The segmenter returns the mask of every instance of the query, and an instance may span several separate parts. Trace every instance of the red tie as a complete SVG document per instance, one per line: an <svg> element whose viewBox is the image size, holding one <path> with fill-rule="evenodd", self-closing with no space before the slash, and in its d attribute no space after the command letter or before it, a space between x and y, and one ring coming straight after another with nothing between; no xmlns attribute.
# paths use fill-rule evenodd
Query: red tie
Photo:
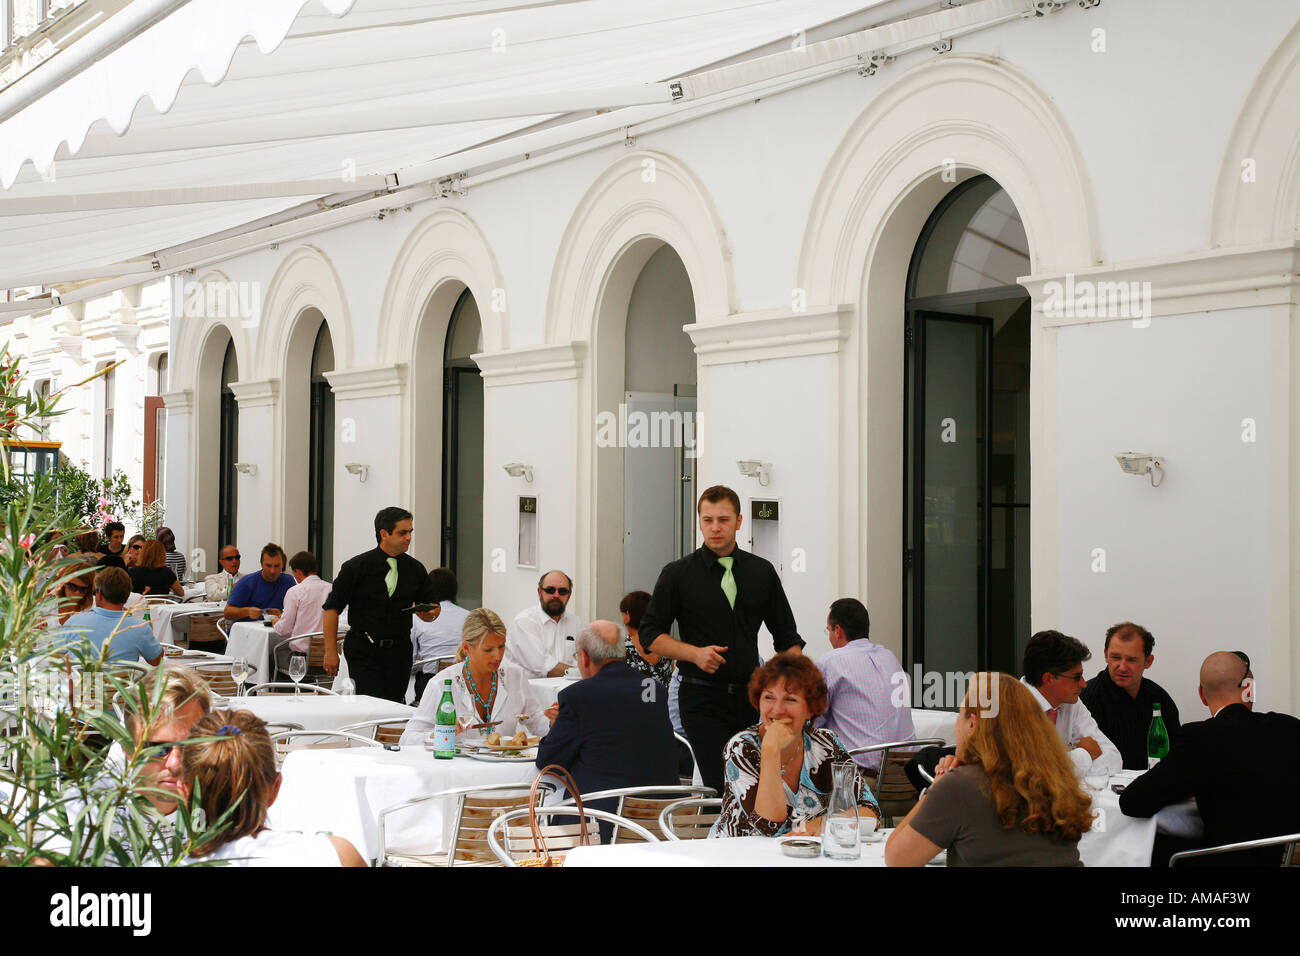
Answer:
<svg viewBox="0 0 1300 956"><path fill-rule="evenodd" d="M1049 718L1054 727L1057 723L1058 712L1056 708L1048 709Z"/></svg>

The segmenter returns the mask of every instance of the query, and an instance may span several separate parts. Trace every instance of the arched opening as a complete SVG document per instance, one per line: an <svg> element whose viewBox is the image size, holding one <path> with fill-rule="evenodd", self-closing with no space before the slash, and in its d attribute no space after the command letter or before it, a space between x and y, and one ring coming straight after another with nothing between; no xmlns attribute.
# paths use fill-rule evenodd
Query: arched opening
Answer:
<svg viewBox="0 0 1300 956"><path fill-rule="evenodd" d="M1028 241L1019 214L1005 190L989 176L978 175L951 189L930 215L915 246L907 277L904 386L904 630L909 658L929 671L958 672L987 669L1016 673L1030 630L1030 297L1015 277L1031 273Z"/></svg>
<svg viewBox="0 0 1300 956"><path fill-rule="evenodd" d="M593 615L612 616L622 595L631 590L652 590L663 565L693 550L695 481L694 432L698 375L693 343L682 327L695 321L694 293L686 268L674 248L658 239L643 238L631 244L612 267L601 304L597 333L597 451L597 553Z"/></svg>
<svg viewBox="0 0 1300 956"><path fill-rule="evenodd" d="M144 399L144 435L145 439L143 484L142 495L145 502L162 498L164 493L164 481L166 470L166 411L162 396L168 391L169 357L165 350L150 357L147 393Z"/></svg>
<svg viewBox="0 0 1300 956"><path fill-rule="evenodd" d="M457 603L465 607L479 607L482 601L483 535L484 393L480 370L470 356L483 350L482 329L478 304L467 287L461 293L452 311L444 345L443 410L443 479L441 564L455 572L458 584Z"/></svg>
<svg viewBox="0 0 1300 956"><path fill-rule="evenodd" d="M334 370L334 349L327 324L322 320L313 346L310 372L309 471L307 549L316 557L320 573L326 581L333 578L332 566L334 482L334 394L324 374Z"/></svg>
<svg viewBox="0 0 1300 956"><path fill-rule="evenodd" d="M288 339L281 394L286 465L282 483L284 525L279 543L291 555L303 547L315 554L323 579L333 575L321 549L332 551L333 531L332 515L334 468L333 393L323 374L334 369L333 341L324 314L316 307L306 307L296 317Z"/></svg>
<svg viewBox="0 0 1300 956"><path fill-rule="evenodd" d="M216 542L211 553L219 553L219 547L237 542L237 486L235 468L238 452L238 431L239 413L238 404L230 383L238 381L239 374L236 354L233 343L227 334L219 381L220 395L219 420L218 505Z"/></svg>

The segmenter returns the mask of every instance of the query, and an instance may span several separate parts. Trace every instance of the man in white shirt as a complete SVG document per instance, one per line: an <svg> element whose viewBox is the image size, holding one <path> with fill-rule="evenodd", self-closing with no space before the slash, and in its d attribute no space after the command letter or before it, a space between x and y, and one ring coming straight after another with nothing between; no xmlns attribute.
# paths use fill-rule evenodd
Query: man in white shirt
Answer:
<svg viewBox="0 0 1300 956"><path fill-rule="evenodd" d="M332 584L319 579L317 561L310 552L300 551L290 559L289 566L296 583L285 592L284 609L271 628L278 638L294 637L322 632L323 605L332 590ZM277 669L287 673L291 653L307 653L311 639L304 637L300 639L278 644L275 651Z"/></svg>
<svg viewBox="0 0 1300 956"><path fill-rule="evenodd" d="M204 578L206 600L210 602L219 601L225 603L235 583L243 576L239 571L241 556L237 546L229 544L221 548L218 559L222 570Z"/></svg>
<svg viewBox="0 0 1300 956"><path fill-rule="evenodd" d="M566 608L572 595L572 581L564 571L552 570L543 575L538 586L538 604L519 612L509 629L506 650L506 658L526 671L530 678L562 676L575 660L575 640L582 627L581 619Z"/></svg>
<svg viewBox="0 0 1300 956"><path fill-rule="evenodd" d="M439 604L440 609L433 621L425 622L417 617L412 620L411 637L415 679L414 690L416 705L421 700L425 686L438 670L438 663L430 658L455 657L462 640L462 630L469 611L455 603L459 585L453 571L444 567L430 571L428 577L433 590L433 600ZM416 668L414 666L416 661L429 661Z"/></svg>
<svg viewBox="0 0 1300 956"><path fill-rule="evenodd" d="M1023 660L1025 676L1021 681L1032 691L1055 728L1077 772L1104 771L1111 775L1122 769L1123 759L1118 749L1102 732L1085 705L1079 699L1079 693L1087 685L1083 675L1083 662L1091 657L1090 651L1078 640L1053 630L1046 630L1033 635L1026 646Z"/></svg>

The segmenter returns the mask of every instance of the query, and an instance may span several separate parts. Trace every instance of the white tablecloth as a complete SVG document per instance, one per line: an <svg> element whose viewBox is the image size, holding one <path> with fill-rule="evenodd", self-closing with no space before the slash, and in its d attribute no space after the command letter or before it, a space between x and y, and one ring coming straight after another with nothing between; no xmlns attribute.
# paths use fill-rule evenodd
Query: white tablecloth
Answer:
<svg viewBox="0 0 1300 956"><path fill-rule="evenodd" d="M542 709L546 709L557 702L558 694L561 690L575 683L577 679L562 676L553 678L538 678L529 680L529 685L534 698Z"/></svg>
<svg viewBox="0 0 1300 956"><path fill-rule="evenodd" d="M206 587L203 581L187 584L181 584L185 600L190 600L194 598L206 596Z"/></svg>
<svg viewBox="0 0 1300 956"><path fill-rule="evenodd" d="M196 613L210 613L214 611L221 611L224 607L223 603L216 602L212 603L176 604L160 604L149 607L151 625L158 641L176 644L177 636L172 626L174 618L178 615L184 616Z"/></svg>
<svg viewBox="0 0 1300 956"><path fill-rule="evenodd" d="M794 867L884 867L884 839L863 845L860 859L853 861L840 861L821 856L810 859L788 857L781 850L778 839L758 836L746 837L669 841L652 844L629 843L576 848L567 852L565 863L566 867Z"/></svg>
<svg viewBox="0 0 1300 956"><path fill-rule="evenodd" d="M528 762L485 762L463 757L440 761L421 747L408 746L397 752L372 749L297 751L288 755L282 769L283 782L277 801L270 809L270 826L275 830L327 831L349 839L365 859L375 859L378 854L378 815L383 809L423 795L454 788L502 783L530 783L538 771ZM391 815L387 823L388 847L416 853L443 853L449 842L454 800L439 800Z"/></svg>
<svg viewBox="0 0 1300 956"><path fill-rule="evenodd" d="M248 710L267 722L294 722L309 730L336 730L347 725L374 720L410 717L416 712L413 707L384 699L360 695L339 696L335 695L303 694L296 698L292 695L260 695L228 698L228 703L219 705L229 709Z"/></svg>
<svg viewBox="0 0 1300 956"><path fill-rule="evenodd" d="M1094 827L1081 838L1079 849L1085 866L1128 866L1149 867L1156 833L1193 838L1203 835L1203 824L1194 800L1188 800L1165 807L1152 818L1127 817L1120 811L1119 796L1110 789L1110 784L1127 784L1141 774L1133 771L1125 771L1111 778L1103 790L1093 793Z"/></svg>
<svg viewBox="0 0 1300 956"><path fill-rule="evenodd" d="M956 742L955 738L956 712L936 710L912 709L912 716L916 739L937 738L943 738L947 746L954 746Z"/></svg>

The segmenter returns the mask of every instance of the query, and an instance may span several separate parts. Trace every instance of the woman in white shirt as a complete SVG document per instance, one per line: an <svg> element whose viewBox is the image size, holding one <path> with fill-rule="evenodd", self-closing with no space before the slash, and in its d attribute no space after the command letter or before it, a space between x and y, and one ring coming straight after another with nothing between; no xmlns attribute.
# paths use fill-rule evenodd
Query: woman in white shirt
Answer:
<svg viewBox="0 0 1300 956"><path fill-rule="evenodd" d="M192 729L191 738L206 738L183 747L184 778L191 794L197 783L201 794L201 808L208 821L218 821L230 810L224 825L190 852L190 860L220 860L236 866L344 866L363 867L367 865L350 841L336 836L270 831L265 828L267 812L277 796L282 778L276 769L274 751L264 722L248 711L219 710L204 716Z"/></svg>
<svg viewBox="0 0 1300 956"><path fill-rule="evenodd" d="M435 715L444 690L444 681L451 679L453 697L459 724L502 721L495 729L505 737L511 736L520 724L532 735L544 736L551 724L531 693L526 672L517 666L503 662L506 643L506 626L495 612L483 607L469 612L462 629L462 640L457 656L459 662L433 676L426 688L420 706L400 740L402 745L422 743L435 726ZM519 720L518 715L526 715L526 719Z"/></svg>

